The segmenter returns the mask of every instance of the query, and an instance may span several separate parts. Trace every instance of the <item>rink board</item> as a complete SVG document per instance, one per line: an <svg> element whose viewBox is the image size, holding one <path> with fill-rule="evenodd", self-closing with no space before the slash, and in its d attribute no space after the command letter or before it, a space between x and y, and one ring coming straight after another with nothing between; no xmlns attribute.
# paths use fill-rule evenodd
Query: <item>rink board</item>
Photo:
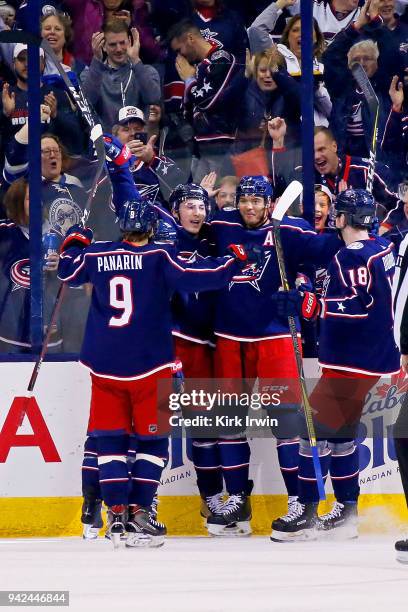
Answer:
<svg viewBox="0 0 408 612"><path fill-rule="evenodd" d="M82 450L87 421L90 395L90 381L88 372L78 363L43 363L36 390L34 406L30 405L30 411L19 427L19 411L22 402L14 398L24 396L24 389L32 369L32 363L0 363L1 396L0 403L0 537L77 535L79 531ZM365 436L361 440L360 509L362 530L368 532L381 532L391 529L398 529L407 517L404 499L392 442L381 437L372 438L374 432L379 432L389 416L390 397L385 398L373 396L365 412ZM166 522L170 535L205 535L198 510L199 506L194 470L190 459L191 441L178 439L171 442L169 463L163 475L160 490L160 517ZM286 510L284 488L278 466L274 439L250 439L252 455L250 475L255 484L252 498L254 519L252 523L255 534L269 533L271 520ZM316 368L315 363L309 363L309 368Z"/></svg>

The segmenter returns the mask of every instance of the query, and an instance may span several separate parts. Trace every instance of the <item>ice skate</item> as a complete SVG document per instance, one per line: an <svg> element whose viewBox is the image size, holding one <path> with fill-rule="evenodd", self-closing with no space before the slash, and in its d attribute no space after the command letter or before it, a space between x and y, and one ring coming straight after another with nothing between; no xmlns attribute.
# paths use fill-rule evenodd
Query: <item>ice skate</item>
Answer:
<svg viewBox="0 0 408 612"><path fill-rule="evenodd" d="M201 502L200 513L203 518L207 519L211 516L216 515L221 513L224 503L223 494L222 492L214 495L208 496L201 494Z"/></svg>
<svg viewBox="0 0 408 612"><path fill-rule="evenodd" d="M146 508L135 505L129 506L129 517L125 527L128 534L126 542L126 547L159 547L163 545L165 540L165 536L167 532L165 525L157 521L150 507Z"/></svg>
<svg viewBox="0 0 408 612"><path fill-rule="evenodd" d="M85 497L82 506L81 521L83 525L83 531L82 538L88 540L95 539L98 537L100 529L103 527L102 514L101 516L102 500L86 497Z"/></svg>
<svg viewBox="0 0 408 612"><path fill-rule="evenodd" d="M316 523L318 519L317 514L317 503L302 504L296 499L288 508L288 513L272 522L272 532L270 538L273 541L280 542L303 541L316 539Z"/></svg>
<svg viewBox="0 0 408 612"><path fill-rule="evenodd" d="M404 564L408 564L408 539L404 539L406 540L400 540L395 543L395 549L397 553L396 557L397 561Z"/></svg>
<svg viewBox="0 0 408 612"><path fill-rule="evenodd" d="M284 515L273 521L272 526L273 528L273 524L278 522L279 521L283 521L287 520L288 516L293 514L292 513L297 509L299 503L298 500L298 496L288 496L288 507L286 515ZM271 540L272 538L272 533L271 535Z"/></svg>
<svg viewBox="0 0 408 612"><path fill-rule="evenodd" d="M347 503L343 504L339 502L335 501L330 512L318 518L317 527L319 537L338 539L353 539L358 537L358 524L357 503Z"/></svg>
<svg viewBox="0 0 408 612"><path fill-rule="evenodd" d="M119 548L120 544L120 541L125 533L126 507L123 505L116 505L108 508L108 521L107 528L106 537L111 540L115 549Z"/></svg>
<svg viewBox="0 0 408 612"><path fill-rule="evenodd" d="M158 513L158 507L159 501L157 493L156 493L153 498L152 503L150 507L150 512L154 519L157 519Z"/></svg>
<svg viewBox="0 0 408 612"><path fill-rule="evenodd" d="M251 534L250 520L252 516L251 511L250 495L243 492L242 493L230 495L218 511L207 518L207 528L210 535L227 537L238 536L247 536Z"/></svg>

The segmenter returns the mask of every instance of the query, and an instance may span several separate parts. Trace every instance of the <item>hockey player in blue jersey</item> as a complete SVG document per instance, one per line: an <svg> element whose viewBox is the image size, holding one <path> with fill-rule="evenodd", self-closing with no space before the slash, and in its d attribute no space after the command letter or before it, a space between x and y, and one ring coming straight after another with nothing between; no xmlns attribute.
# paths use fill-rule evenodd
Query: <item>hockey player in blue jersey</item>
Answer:
<svg viewBox="0 0 408 612"><path fill-rule="evenodd" d="M214 344L215 340L213 336L215 308L218 292L205 292L189 294L177 291L172 300L173 322L173 331L176 355L182 362L188 390L189 379L202 379L207 380L213 378ZM177 225L177 255L187 261L197 253L203 257L215 254L215 246L210 234L210 225L206 222L210 208L208 194L201 186L192 183L177 186L171 193L169 203ZM220 510L223 502L223 481L218 442L216 438L207 438L197 437L192 439L192 458L197 476L197 484L201 498L201 515L207 519Z"/></svg>
<svg viewBox="0 0 408 612"><path fill-rule="evenodd" d="M278 379L287 381L297 381L297 370L287 320L279 315L271 298L279 289L281 284L270 218L273 194L269 181L264 176L248 176L241 179L237 192L237 209L216 211L211 223L219 254L231 240L255 242L265 248L265 262L257 269L255 280L244 276L231 282L228 287L220 290L217 300L215 330L216 340L215 363L215 378L235 380L235 386L243 379ZM251 518L249 468L250 450L245 433L242 429L219 443L222 470L229 498L223 509L223 516L208 519L209 527L216 536L232 532L231 526L239 525L241 535L250 533L249 519ZM281 226L281 232L290 283L294 286L299 266L305 262L326 265L342 244L336 235L317 235L315 231L303 218L285 217ZM298 432L297 411L298 398L290 392L282 398L282 408L279 418L280 428L273 433L278 439L278 457L289 498L289 506L296 502L297 496Z"/></svg>
<svg viewBox="0 0 408 612"><path fill-rule="evenodd" d="M381 376L389 376L399 371L399 353L392 334L393 325L391 287L395 264L393 245L386 240L369 234L375 214L375 203L371 194L361 189L348 189L338 195L335 204L336 226L345 243L329 265L322 298L294 290L279 293L276 298L279 311L285 315L301 314L307 318L320 317L319 362L323 369L322 376L311 395L310 402L313 410L323 478L330 474L336 499L332 511L318 518L317 511L319 498L309 441L302 437L299 454L299 500L292 513L273 522L272 540L287 541L311 539L334 532L346 538L357 537L357 505L359 493L359 463L355 437L366 394Z"/></svg>
<svg viewBox="0 0 408 612"><path fill-rule="evenodd" d="M123 234L121 242L101 242L92 244L91 229L77 226L69 230L62 246L59 268L60 279L74 286L89 282L93 283L93 293L80 360L91 372L92 392L88 432L97 439L98 466L102 497L109 510L109 534L116 544L125 529L124 514L128 505L129 515L126 524L128 546L158 546L164 542L165 527L154 519L149 510L160 479L168 444L168 408L158 403L157 385L159 380L170 378L174 357L171 327L170 297L175 290L194 291L217 289L228 283L232 276L251 261L245 249L239 245L230 245L231 255L184 264L176 258L173 248L148 243L158 216L151 204L133 200L122 207L119 216L119 226ZM130 433L138 434L138 446L131 478L140 485L129 506L128 475L126 461ZM254 251L255 262L258 256Z"/></svg>
<svg viewBox="0 0 408 612"><path fill-rule="evenodd" d="M214 341L213 335L216 292L207 291L199 293L176 292L172 299L173 329L176 356L182 361L185 379L209 379L213 377ZM201 186L190 183L178 185L172 192L169 201L172 217L164 208L154 205L162 222L173 226L176 234L175 239L178 256L186 261L197 256L206 257L215 253L215 246L210 234L210 227L207 221L209 210L208 194ZM207 519L221 508L223 492L223 479L217 439L194 438L192 445L192 458L197 474L197 483L202 501L201 506L201 515ZM113 191L113 200L117 215L127 197L135 197L135 186L129 171L129 154L118 140L107 136L105 142L108 157L112 160L109 164Z"/></svg>

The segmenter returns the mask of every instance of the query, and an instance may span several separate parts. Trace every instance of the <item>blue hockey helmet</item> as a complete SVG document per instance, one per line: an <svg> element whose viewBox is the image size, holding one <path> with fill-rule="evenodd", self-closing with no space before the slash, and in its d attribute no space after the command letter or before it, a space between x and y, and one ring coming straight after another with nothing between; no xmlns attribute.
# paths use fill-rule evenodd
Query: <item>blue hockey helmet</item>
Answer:
<svg viewBox="0 0 408 612"><path fill-rule="evenodd" d="M170 193L169 202L170 208L173 214L178 213L180 205L183 202L190 199L199 200L204 203L207 216L210 212L210 206L208 192L204 188L197 184L193 183L188 183L186 184L180 184Z"/></svg>
<svg viewBox="0 0 408 612"><path fill-rule="evenodd" d="M174 244L177 239L177 230L173 223L170 222L163 219L159 219L156 226L153 237L153 241L156 243L163 243Z"/></svg>
<svg viewBox="0 0 408 612"><path fill-rule="evenodd" d="M156 210L149 200L132 200L126 202L121 208L119 214L119 227L122 232L127 232L148 233L156 227L158 216Z"/></svg>
<svg viewBox="0 0 408 612"><path fill-rule="evenodd" d="M242 177L237 188L236 199L237 205L239 202L239 200L242 195L249 195L272 199L273 195L273 189L271 184L267 177L260 175L256 175L252 176L246 176Z"/></svg>
<svg viewBox="0 0 408 612"><path fill-rule="evenodd" d="M371 230L375 215L375 202L371 193L363 189L346 189L337 196L334 205L335 213L337 217L340 213L346 214L347 224L353 227L363 227Z"/></svg>

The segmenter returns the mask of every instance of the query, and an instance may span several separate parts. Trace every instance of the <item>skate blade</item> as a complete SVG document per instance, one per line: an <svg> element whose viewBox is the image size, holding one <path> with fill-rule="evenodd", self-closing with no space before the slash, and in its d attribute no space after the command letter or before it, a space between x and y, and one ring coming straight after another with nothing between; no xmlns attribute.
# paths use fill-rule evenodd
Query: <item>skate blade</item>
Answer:
<svg viewBox="0 0 408 612"><path fill-rule="evenodd" d="M111 533L110 536L111 541L113 545L114 550L116 550L120 548L121 544L121 533Z"/></svg>
<svg viewBox="0 0 408 612"><path fill-rule="evenodd" d="M145 534L129 534L127 538L125 546L129 548L157 548L163 546L165 541L165 536L152 536Z"/></svg>
<svg viewBox="0 0 408 612"><path fill-rule="evenodd" d="M396 560L401 563L403 564L407 564L408 566L408 552L401 551L397 551Z"/></svg>
<svg viewBox="0 0 408 612"><path fill-rule="evenodd" d="M246 537L251 535L252 531L249 521L240 521L226 526L224 525L207 524L207 530L211 536L220 537Z"/></svg>
<svg viewBox="0 0 408 612"><path fill-rule="evenodd" d="M317 536L319 540L330 541L340 541L356 539L359 537L358 529L357 525L351 525L328 529L321 529L317 528Z"/></svg>
<svg viewBox="0 0 408 612"><path fill-rule="evenodd" d="M83 539L88 540L93 540L98 538L99 534L100 528L92 525L83 524L83 533L82 535Z"/></svg>
<svg viewBox="0 0 408 612"><path fill-rule="evenodd" d="M282 543L291 542L308 541L312 541L317 539L317 534L315 529L308 529L295 532L284 532L273 530L269 539L274 542L284 542Z"/></svg>

